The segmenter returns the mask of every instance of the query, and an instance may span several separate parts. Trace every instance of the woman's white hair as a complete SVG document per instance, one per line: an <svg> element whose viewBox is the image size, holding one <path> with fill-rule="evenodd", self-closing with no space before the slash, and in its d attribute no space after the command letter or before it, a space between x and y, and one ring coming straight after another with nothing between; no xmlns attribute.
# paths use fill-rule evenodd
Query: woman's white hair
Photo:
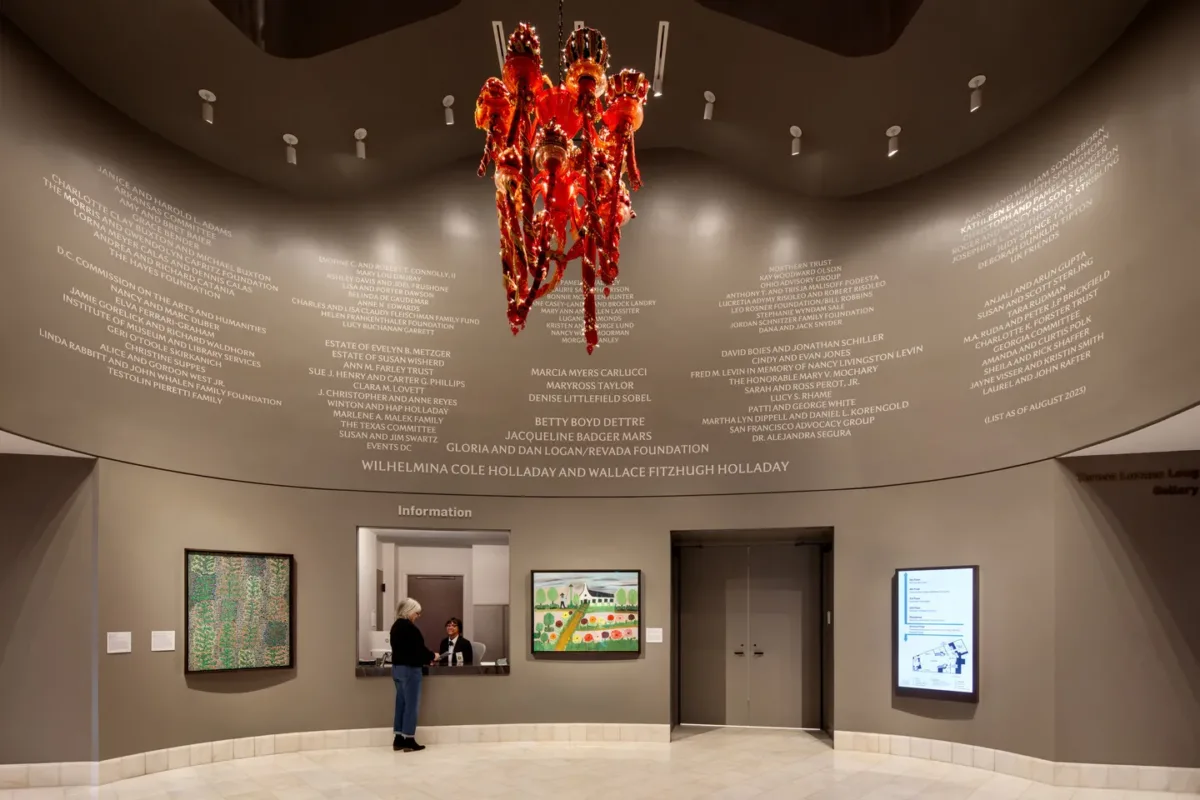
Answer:
<svg viewBox="0 0 1200 800"><path fill-rule="evenodd" d="M412 598L406 598L397 606L396 619L410 619L416 614L421 612L422 608L419 602Z"/></svg>

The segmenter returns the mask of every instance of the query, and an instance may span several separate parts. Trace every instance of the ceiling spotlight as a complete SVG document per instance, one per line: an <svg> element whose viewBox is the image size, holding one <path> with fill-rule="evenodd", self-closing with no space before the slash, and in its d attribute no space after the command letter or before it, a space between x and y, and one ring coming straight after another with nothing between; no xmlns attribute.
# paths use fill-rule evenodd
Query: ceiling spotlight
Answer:
<svg viewBox="0 0 1200 800"><path fill-rule="evenodd" d="M971 90L970 101L970 111L973 113L979 110L982 106L983 101L982 88L986 80L985 75L977 75L969 81L968 85Z"/></svg>
<svg viewBox="0 0 1200 800"><path fill-rule="evenodd" d="M443 98L442 103L444 107L445 124L449 126L454 124L454 119L453 108L454 98L452 95L448 95Z"/></svg>
<svg viewBox="0 0 1200 800"><path fill-rule="evenodd" d="M367 137L368 131L364 128L359 128L354 131L356 155L359 159L366 159L366 145L365 140Z"/></svg>
<svg viewBox="0 0 1200 800"><path fill-rule="evenodd" d="M652 82L653 97L661 97L663 93L663 86L669 29L669 21L660 21L658 27L655 61Z"/></svg>
<svg viewBox="0 0 1200 800"><path fill-rule="evenodd" d="M801 145L802 129L798 126L791 126L789 130L792 137L790 152L792 156L798 156L801 152Z"/></svg>
<svg viewBox="0 0 1200 800"><path fill-rule="evenodd" d="M203 121L209 124L213 124L214 120L214 107L213 105L216 101L216 95L208 89L201 89L198 94L202 101L202 117Z"/></svg>
<svg viewBox="0 0 1200 800"><path fill-rule="evenodd" d="M715 100L715 94L710 91L705 91L703 95L706 102L703 113L703 120L712 120Z"/></svg>
<svg viewBox="0 0 1200 800"><path fill-rule="evenodd" d="M886 134L888 138L888 157L894 157L899 151L899 137L901 130L901 126L892 126L887 129Z"/></svg>
<svg viewBox="0 0 1200 800"><path fill-rule="evenodd" d="M286 144L286 159L288 164L293 165L297 165L297 155L296 146L298 143L298 138L291 134L284 134L283 139Z"/></svg>

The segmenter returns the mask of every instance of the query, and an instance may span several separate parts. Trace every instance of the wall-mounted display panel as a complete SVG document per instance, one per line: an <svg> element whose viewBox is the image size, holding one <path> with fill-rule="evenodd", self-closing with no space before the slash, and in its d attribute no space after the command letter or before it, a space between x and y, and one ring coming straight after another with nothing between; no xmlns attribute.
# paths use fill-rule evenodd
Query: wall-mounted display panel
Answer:
<svg viewBox="0 0 1200 800"><path fill-rule="evenodd" d="M192 550L185 550L186 673L218 672L261 669L285 669L295 667L294 589L295 573L293 555Z"/></svg>
<svg viewBox="0 0 1200 800"><path fill-rule="evenodd" d="M979 696L978 619L979 568L974 566L897 569L894 580L893 597L893 687L897 696L921 697L978 702Z"/></svg>
<svg viewBox="0 0 1200 800"><path fill-rule="evenodd" d="M637 570L596 570L592 571L533 571L531 578L531 649L534 654L573 653L609 654L614 653L638 653L641 649L641 572Z"/></svg>

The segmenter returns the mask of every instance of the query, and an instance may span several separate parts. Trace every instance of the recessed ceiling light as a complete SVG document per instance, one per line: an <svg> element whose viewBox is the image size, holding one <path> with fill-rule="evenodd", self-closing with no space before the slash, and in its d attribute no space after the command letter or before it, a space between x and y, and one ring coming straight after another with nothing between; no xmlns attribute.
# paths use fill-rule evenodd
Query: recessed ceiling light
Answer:
<svg viewBox="0 0 1200 800"><path fill-rule="evenodd" d="M706 103L704 108L703 117L704 120L711 120L713 116L713 110L716 97L714 93L710 91L705 91L703 95Z"/></svg>
<svg viewBox="0 0 1200 800"><path fill-rule="evenodd" d="M791 126L789 132L792 137L791 146L791 156L799 156L801 152L801 145L802 129L798 126Z"/></svg>
<svg viewBox="0 0 1200 800"><path fill-rule="evenodd" d="M658 28L654 69L652 79L652 89L654 97L661 97L663 93L663 88L669 29L669 21L659 21Z"/></svg>
<svg viewBox="0 0 1200 800"><path fill-rule="evenodd" d="M359 128L354 131L356 155L359 159L366 159L366 147L365 140L368 134L367 130L364 128Z"/></svg>
<svg viewBox="0 0 1200 800"><path fill-rule="evenodd" d="M202 120L209 124L214 124L214 109L213 105L216 101L216 95L212 91L205 89L201 89L198 93L202 101Z"/></svg>
<svg viewBox="0 0 1200 800"><path fill-rule="evenodd" d="M901 130L900 126L895 125L888 128L886 132L888 139L888 157L894 157L899 151L899 137Z"/></svg>
<svg viewBox="0 0 1200 800"><path fill-rule="evenodd" d="M983 100L982 89L987 77L981 74L976 76L969 81L968 85L971 90L970 101L970 112L974 113L982 107Z"/></svg>
<svg viewBox="0 0 1200 800"><path fill-rule="evenodd" d="M282 135L286 145L286 159L288 164L294 165L298 164L296 146L298 143L298 138L291 133Z"/></svg>
<svg viewBox="0 0 1200 800"><path fill-rule="evenodd" d="M447 95L442 99L442 104L444 108L445 122L446 125L453 125L454 123L453 105L455 98L451 95Z"/></svg>

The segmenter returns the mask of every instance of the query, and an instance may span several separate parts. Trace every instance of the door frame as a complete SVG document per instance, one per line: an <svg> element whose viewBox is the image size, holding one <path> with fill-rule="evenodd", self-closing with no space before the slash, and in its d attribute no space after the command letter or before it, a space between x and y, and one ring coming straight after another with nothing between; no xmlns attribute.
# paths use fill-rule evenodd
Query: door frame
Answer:
<svg viewBox="0 0 1200 800"><path fill-rule="evenodd" d="M834 525L804 527L760 529L671 530L671 605L669 618L672 626L669 666L670 672L670 723L672 727L697 727L681 721L681 673L683 668L682 649L684 643L680 625L681 611L681 580L679 551L685 547L747 547L755 545L774 545L821 546L821 566L818 590L822 599L822 635L820 639L821 683L820 729L790 728L772 728L760 726L722 725L703 725L699 727L769 730L820 730L832 736L832 713L826 707L826 685L832 691L836 663L831 653L827 663L824 640L826 611L832 616L832 599L829 608L825 606L825 579L824 562L826 558L833 559L836 549L836 539Z"/></svg>

